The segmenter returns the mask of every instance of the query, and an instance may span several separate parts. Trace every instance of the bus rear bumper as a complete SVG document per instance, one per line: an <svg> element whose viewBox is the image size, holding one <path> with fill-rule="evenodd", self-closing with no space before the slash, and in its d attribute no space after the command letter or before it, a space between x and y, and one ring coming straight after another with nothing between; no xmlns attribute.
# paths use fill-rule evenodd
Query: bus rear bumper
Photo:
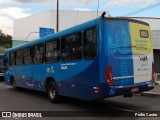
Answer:
<svg viewBox="0 0 160 120"><path fill-rule="evenodd" d="M155 84L154 81L148 81L146 82L140 83L132 85L115 86L106 86L105 84L101 86L101 93L104 95L102 95L104 98L116 96L122 95L127 96L125 95L137 94L142 92L149 91L153 89ZM104 93L106 94L103 94Z"/></svg>

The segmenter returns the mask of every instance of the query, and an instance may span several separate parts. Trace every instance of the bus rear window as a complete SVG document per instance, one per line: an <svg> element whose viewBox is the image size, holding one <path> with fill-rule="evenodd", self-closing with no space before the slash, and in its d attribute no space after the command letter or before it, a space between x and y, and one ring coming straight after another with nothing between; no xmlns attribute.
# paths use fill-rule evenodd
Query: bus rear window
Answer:
<svg viewBox="0 0 160 120"><path fill-rule="evenodd" d="M148 31L146 30L140 30L140 37L144 38L148 38L149 36Z"/></svg>

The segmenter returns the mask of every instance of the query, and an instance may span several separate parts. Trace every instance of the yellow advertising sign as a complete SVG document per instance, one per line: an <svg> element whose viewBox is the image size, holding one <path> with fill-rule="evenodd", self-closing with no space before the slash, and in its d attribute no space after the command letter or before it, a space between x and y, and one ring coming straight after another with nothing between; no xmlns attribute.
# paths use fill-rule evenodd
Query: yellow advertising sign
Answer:
<svg viewBox="0 0 160 120"><path fill-rule="evenodd" d="M130 22L129 25L130 23L130 32L131 36L132 50L133 54L148 54L153 52L152 49L152 44L151 40L150 27L146 25L143 24Z"/></svg>

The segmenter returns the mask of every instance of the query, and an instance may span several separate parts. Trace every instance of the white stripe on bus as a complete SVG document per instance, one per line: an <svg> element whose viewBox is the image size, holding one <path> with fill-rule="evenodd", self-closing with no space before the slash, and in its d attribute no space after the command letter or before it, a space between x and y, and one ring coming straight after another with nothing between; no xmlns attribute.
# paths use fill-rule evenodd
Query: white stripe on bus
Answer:
<svg viewBox="0 0 160 120"><path fill-rule="evenodd" d="M138 75L132 76L126 76L118 77L114 77L112 78L116 80L117 79L132 78L135 77L147 76L151 76L151 74L142 74Z"/></svg>

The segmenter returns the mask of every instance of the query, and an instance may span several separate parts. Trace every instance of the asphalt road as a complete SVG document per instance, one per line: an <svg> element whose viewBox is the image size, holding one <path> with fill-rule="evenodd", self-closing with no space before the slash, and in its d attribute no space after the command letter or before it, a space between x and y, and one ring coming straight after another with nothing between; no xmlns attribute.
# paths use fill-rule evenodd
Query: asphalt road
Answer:
<svg viewBox="0 0 160 120"><path fill-rule="evenodd" d="M108 98L101 101L97 101L91 102L84 101L68 98L62 97L63 101L58 104L54 104L49 102L45 93L38 92L30 90L26 90L24 89L20 91L15 91L11 88L6 86L3 81L0 81L0 111L61 111L65 113L65 114L69 114L73 117L54 117L54 119L64 119L73 120L71 119L78 120L85 120L83 119L92 120L104 120L108 119L117 120L117 117L109 117L103 116L99 117L95 115L97 111L101 111L106 112L109 110L115 111L111 113L116 115L115 116L118 114L124 113L128 114L129 113L133 113L143 111L148 112L148 111L152 112L156 111L160 111L160 98L156 98L141 96L134 96L131 98L125 98L121 96L117 97ZM154 119L152 120L160 119L157 117L137 117L131 116L129 117L118 117L118 119L126 120L130 119L132 120L134 119L146 120ZM66 111L76 111L87 112L88 116L72 116L72 114L76 114L76 112L71 113L71 112L67 113ZM23 118L0 118L1 119L6 120L11 119L15 120L16 119L20 120L25 118ZM40 119L46 120L53 119L53 117L45 117ZM26 119L33 120L30 118L26 118ZM95 117L90 117L93 115ZM41 118L37 118L38 120Z"/></svg>

